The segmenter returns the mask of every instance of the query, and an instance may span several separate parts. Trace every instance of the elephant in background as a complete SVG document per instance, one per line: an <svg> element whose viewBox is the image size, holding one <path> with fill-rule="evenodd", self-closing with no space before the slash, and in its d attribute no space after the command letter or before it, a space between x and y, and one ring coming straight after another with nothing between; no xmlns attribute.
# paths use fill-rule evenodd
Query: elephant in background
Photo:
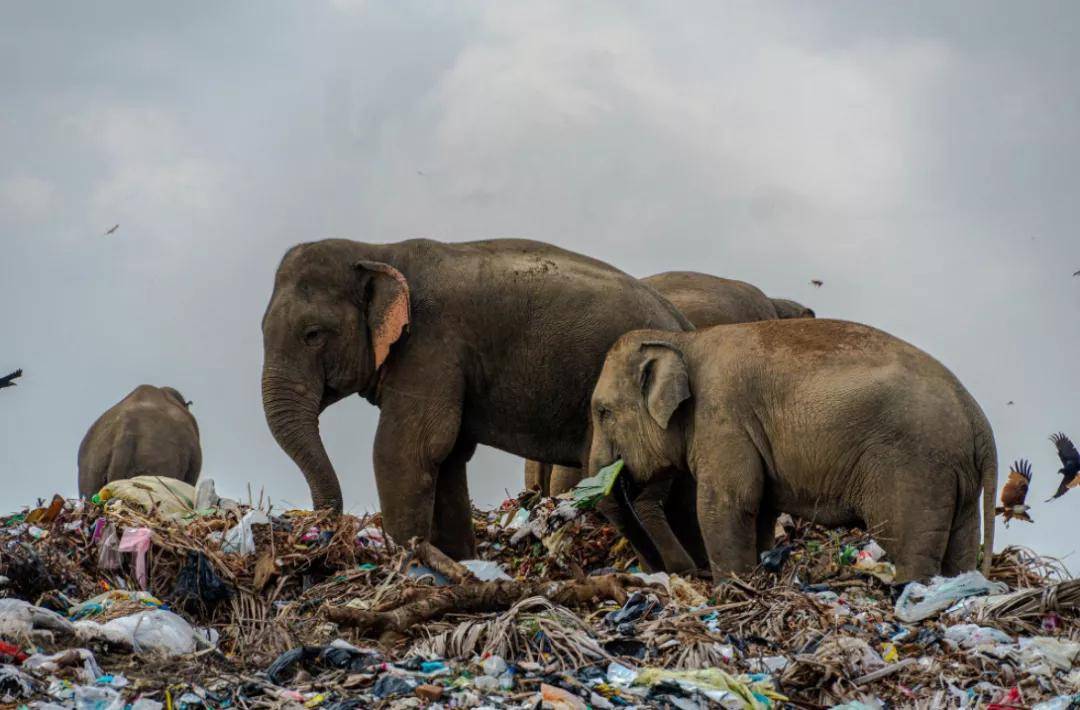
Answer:
<svg viewBox="0 0 1080 710"><path fill-rule="evenodd" d="M381 409L374 444L374 471L385 527L395 541L425 538L458 560L476 554L465 466L480 443L523 457L566 465L583 465L588 443L588 402L607 351L621 334L641 327L677 331L693 329L681 313L650 286L598 260L539 242L511 239L453 243L419 239L390 244L369 244L345 240L326 240L298 245L286 253L276 272L273 290L262 324L264 351L262 386L264 410L271 433L307 479L315 507L340 511L343 504L338 476L319 437L320 412L348 395L359 394ZM635 544L651 544L636 535Z"/></svg>
<svg viewBox="0 0 1080 710"><path fill-rule="evenodd" d="M591 400L590 475L619 458L625 462L624 475L647 487L666 479L692 479L696 482L697 510L669 511L669 519L696 515L715 582L755 567L759 552L771 545L776 516L783 511L828 526L858 525L873 529L896 565L898 583L975 569L979 550L979 493L983 504L983 572L988 575L993 543L997 458L992 428L978 404L949 370L916 347L868 326L833 320L791 320L721 326L691 333L640 331L624 335L609 352ZM655 541L665 562L686 557L674 535Z"/></svg>
<svg viewBox="0 0 1080 710"><path fill-rule="evenodd" d="M793 301L782 299L771 299L755 286L746 282L697 272L670 271L640 279L669 301L698 329L719 325L789 318L814 317L814 311ZM548 464L526 460L525 473L525 488L539 488L543 495L557 496L571 489L584 477L580 468Z"/></svg>
<svg viewBox="0 0 1080 710"><path fill-rule="evenodd" d="M175 388L140 385L96 420L82 440L78 454L78 483L80 497L91 497L108 483L141 475L153 475L174 478L194 485L201 469L202 457L198 425L189 408L191 404Z"/></svg>
<svg viewBox="0 0 1080 710"><path fill-rule="evenodd" d="M813 310L793 300L772 298L771 300L779 319L810 318L815 318L816 314Z"/></svg>

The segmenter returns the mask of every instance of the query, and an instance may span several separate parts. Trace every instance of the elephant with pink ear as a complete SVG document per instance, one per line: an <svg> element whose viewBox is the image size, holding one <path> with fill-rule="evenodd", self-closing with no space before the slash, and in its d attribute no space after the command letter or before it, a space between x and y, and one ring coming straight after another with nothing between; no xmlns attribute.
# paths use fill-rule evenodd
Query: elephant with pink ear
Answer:
<svg viewBox="0 0 1080 710"><path fill-rule="evenodd" d="M356 393L381 409L373 450L374 476L386 529L396 541L424 538L459 560L476 554L465 468L479 443L520 456L575 467L587 460L589 397L608 349L622 333L638 328L689 330L692 324L653 288L603 262L541 242L513 239L450 243L419 239L386 245L334 239L298 245L287 252L277 270L272 295L262 322L264 353L262 384L264 411L273 436L306 477L315 507L340 511L344 505L339 478L319 435L319 414L340 399ZM652 543L631 530L632 543L648 547Z"/></svg>

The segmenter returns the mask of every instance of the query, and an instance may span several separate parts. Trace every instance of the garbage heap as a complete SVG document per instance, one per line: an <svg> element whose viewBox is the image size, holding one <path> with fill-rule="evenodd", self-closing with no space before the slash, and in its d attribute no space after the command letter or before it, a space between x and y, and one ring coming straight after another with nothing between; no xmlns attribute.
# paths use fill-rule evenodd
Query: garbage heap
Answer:
<svg viewBox="0 0 1080 710"><path fill-rule="evenodd" d="M150 483L135 494L117 493L98 504L55 497L0 521L0 702L32 707L126 708L321 707L671 708L1080 707L1080 585L1058 563L1021 548L1008 548L994 557L990 580L975 572L895 591L885 551L867 530L825 530L784 516L777 527L777 545L752 574L714 586L708 580L639 572L630 549L600 517L566 499L549 499L530 492L473 515L480 559L455 563L429 544L389 540L377 516L333 516L307 511L275 511L267 506L162 492Z"/></svg>

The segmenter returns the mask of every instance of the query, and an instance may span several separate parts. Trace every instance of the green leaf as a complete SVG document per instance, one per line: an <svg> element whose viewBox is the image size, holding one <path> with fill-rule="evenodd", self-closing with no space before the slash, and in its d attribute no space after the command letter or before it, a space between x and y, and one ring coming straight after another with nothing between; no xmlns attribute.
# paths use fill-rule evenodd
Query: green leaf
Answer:
<svg viewBox="0 0 1080 710"><path fill-rule="evenodd" d="M610 493L618 476L624 467L623 459L618 459L613 463L603 468L594 476L582 480L573 490L574 506L580 509L592 509L600 499Z"/></svg>

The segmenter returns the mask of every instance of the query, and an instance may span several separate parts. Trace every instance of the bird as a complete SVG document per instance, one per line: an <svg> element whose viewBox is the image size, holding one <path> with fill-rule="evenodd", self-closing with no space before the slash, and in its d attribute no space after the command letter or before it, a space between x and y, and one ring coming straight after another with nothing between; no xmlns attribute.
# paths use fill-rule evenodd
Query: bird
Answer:
<svg viewBox="0 0 1080 710"><path fill-rule="evenodd" d="M1062 496L1071 488L1080 487L1080 455L1075 446L1065 434L1059 433L1051 435L1050 440L1056 445L1059 458L1063 466L1059 471L1063 478L1055 494L1047 502Z"/></svg>
<svg viewBox="0 0 1080 710"><path fill-rule="evenodd" d="M1075 271L1073 274L1074 277L1079 276L1080 276L1080 270Z"/></svg>
<svg viewBox="0 0 1080 710"><path fill-rule="evenodd" d="M1026 459L1021 459L1013 463L1006 482L1001 491L1000 498L1002 505L995 509L995 514L1003 516L1007 528L1011 519L1033 522L1027 512L1030 508L1025 501L1032 474L1031 465Z"/></svg>
<svg viewBox="0 0 1080 710"><path fill-rule="evenodd" d="M819 287L823 286L823 280L814 279L812 281L811 279L811 284L815 286L815 287Z"/></svg>
<svg viewBox="0 0 1080 710"><path fill-rule="evenodd" d="M106 236L110 235L117 231L119 227L119 224L115 224L115 225L108 229L104 234Z"/></svg>
<svg viewBox="0 0 1080 710"><path fill-rule="evenodd" d="M22 376L23 372L21 368L3 377L0 377L0 389L17 386L14 380Z"/></svg>
<svg viewBox="0 0 1080 710"><path fill-rule="evenodd" d="M1007 402L1007 406L1012 406L1014 405L1014 401L1011 400Z"/></svg>

